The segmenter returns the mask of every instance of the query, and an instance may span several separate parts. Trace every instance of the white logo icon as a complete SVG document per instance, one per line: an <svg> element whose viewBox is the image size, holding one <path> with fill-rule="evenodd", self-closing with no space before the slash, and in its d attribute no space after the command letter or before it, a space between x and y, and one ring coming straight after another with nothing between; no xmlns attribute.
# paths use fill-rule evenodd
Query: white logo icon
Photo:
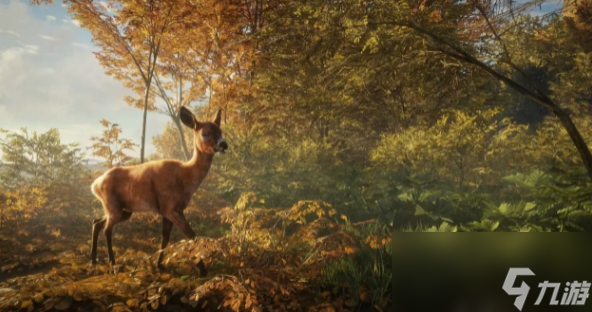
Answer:
<svg viewBox="0 0 592 312"><path fill-rule="evenodd" d="M589 296L590 283L586 281L580 282L577 281L565 283L566 287L559 303L557 297L561 283L549 283L549 281L544 281L543 283L539 283L538 286L541 290L539 295L534 305L540 305L547 289L548 288L554 288L549 305L584 305L586 300ZM517 297L514 304L521 312L526 300L530 287L523 281L520 287L513 287L516 280L517 276L534 276L535 274L528 268L510 268L508 274L502 287L505 292L510 295L517 295Z"/></svg>
<svg viewBox="0 0 592 312"><path fill-rule="evenodd" d="M529 268L510 268L508 274L502 287L504 291L510 295L518 295L515 301L514 305L521 311L527 297L530 288L523 280L521 287L513 287L515 281L517 276L522 275L532 276L535 275Z"/></svg>

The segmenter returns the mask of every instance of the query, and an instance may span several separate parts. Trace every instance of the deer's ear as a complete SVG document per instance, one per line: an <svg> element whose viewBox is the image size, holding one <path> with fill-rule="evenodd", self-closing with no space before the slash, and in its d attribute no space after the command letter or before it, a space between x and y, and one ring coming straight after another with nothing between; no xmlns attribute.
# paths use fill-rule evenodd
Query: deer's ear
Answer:
<svg viewBox="0 0 592 312"><path fill-rule="evenodd" d="M220 109L219 109L214 119L214 123L219 127L220 127L221 119L221 114L222 110Z"/></svg>
<svg viewBox="0 0 592 312"><path fill-rule="evenodd" d="M199 125L199 123L196 119L193 113L192 113L186 108L185 107L181 107L179 115L181 120L184 125L193 129L197 129Z"/></svg>
<svg viewBox="0 0 592 312"><path fill-rule="evenodd" d="M195 129L195 118L193 114L187 108L183 107L180 108L179 116L183 124L188 127Z"/></svg>

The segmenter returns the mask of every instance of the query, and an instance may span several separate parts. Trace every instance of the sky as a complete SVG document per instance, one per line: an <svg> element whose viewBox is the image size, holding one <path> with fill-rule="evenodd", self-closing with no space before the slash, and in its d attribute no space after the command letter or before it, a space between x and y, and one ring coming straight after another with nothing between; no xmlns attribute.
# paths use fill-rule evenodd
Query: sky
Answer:
<svg viewBox="0 0 592 312"><path fill-rule="evenodd" d="M80 28L76 21L71 20L64 5L58 0L53 5L29 6L29 0L0 0L0 128L13 131L24 127L42 133L52 128L59 128L63 144L77 142L83 147L91 146L90 137L100 135L103 129L99 122L102 118L121 125L123 130L122 137L139 143L141 139L142 110L130 107L123 100L124 96L133 94L120 83L106 74L92 52L99 50L91 42L91 35L87 30ZM152 143L152 137L160 133L170 117L156 113L148 113L147 125L146 155L154 153L155 149ZM553 0L530 12L534 15L540 15L555 9L558 3ZM140 149L136 149L131 155L139 157Z"/></svg>
<svg viewBox="0 0 592 312"><path fill-rule="evenodd" d="M23 127L42 133L52 128L59 128L63 143L79 142L82 147L91 146L90 137L101 135L103 129L99 121L103 118L120 125L123 130L122 137L131 139L139 144L141 137L142 110L128 106L123 100L124 96L134 94L124 88L122 83L105 74L103 69L92 52L98 50L91 42L91 34L71 20L60 0L51 5L31 6L28 1L10 0L0 0L0 129L17 130ZM146 155L156 152L151 137L160 133L170 117L156 113L148 113L146 142ZM140 149L136 148L132 155L139 157Z"/></svg>

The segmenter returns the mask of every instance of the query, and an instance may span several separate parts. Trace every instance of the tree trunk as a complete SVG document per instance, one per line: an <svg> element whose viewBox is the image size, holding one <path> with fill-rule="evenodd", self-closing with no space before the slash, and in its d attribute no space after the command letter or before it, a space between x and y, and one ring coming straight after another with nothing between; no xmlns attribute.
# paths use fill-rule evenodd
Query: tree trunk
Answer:
<svg viewBox="0 0 592 312"><path fill-rule="evenodd" d="M180 139L180 143L187 161L191 159L192 155L189 152L186 143L184 135L183 128L180 121L180 117L177 113L177 115L173 115L173 119L177 127L179 133ZM178 105L179 107L183 106L183 80L181 75L179 78L179 86Z"/></svg>
<svg viewBox="0 0 592 312"><path fill-rule="evenodd" d="M184 153L186 160L190 160L192 156L189 152L185 139L183 128L181 124L180 119L178 116L174 116L173 119L178 131L180 139L180 144Z"/></svg>
<svg viewBox="0 0 592 312"><path fill-rule="evenodd" d="M552 111L558 118L568 133L571 139L579 153L582 160L589 176L592 181L592 155L587 144L581 135L579 131L568 114L567 114L562 110Z"/></svg>
<svg viewBox="0 0 592 312"><path fill-rule="evenodd" d="M141 148L140 163L144 163L145 149L145 137L146 131L147 115L149 98L150 90L150 81L148 81L146 88L145 98L144 99L143 116L142 127L141 144Z"/></svg>
<svg viewBox="0 0 592 312"><path fill-rule="evenodd" d="M484 70L498 80L506 84L523 95L532 99L540 105L548 109L557 117L568 134L580 155L589 177L592 183L592 155L586 143L570 116L556 103L542 91L535 87L536 91L530 90L511 78L500 73L490 66L479 60L460 47L456 45L420 26L417 22L410 20L410 23L393 23L397 25L411 28L434 42L440 51L445 54L458 60L471 64ZM449 47L453 51L443 48L441 45Z"/></svg>

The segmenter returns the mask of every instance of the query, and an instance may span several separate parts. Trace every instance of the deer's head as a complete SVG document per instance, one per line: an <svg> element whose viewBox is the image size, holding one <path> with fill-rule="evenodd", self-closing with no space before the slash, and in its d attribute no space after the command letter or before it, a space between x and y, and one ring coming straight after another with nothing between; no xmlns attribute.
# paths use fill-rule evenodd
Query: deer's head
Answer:
<svg viewBox="0 0 592 312"><path fill-rule="evenodd" d="M181 107L180 112L180 119L184 125L194 130L196 148L197 148L199 152L212 155L217 152L224 153L228 146L227 142L222 137L222 132L220 128L221 114L221 110L218 110L214 119L212 122L198 122L194 114L184 107Z"/></svg>

